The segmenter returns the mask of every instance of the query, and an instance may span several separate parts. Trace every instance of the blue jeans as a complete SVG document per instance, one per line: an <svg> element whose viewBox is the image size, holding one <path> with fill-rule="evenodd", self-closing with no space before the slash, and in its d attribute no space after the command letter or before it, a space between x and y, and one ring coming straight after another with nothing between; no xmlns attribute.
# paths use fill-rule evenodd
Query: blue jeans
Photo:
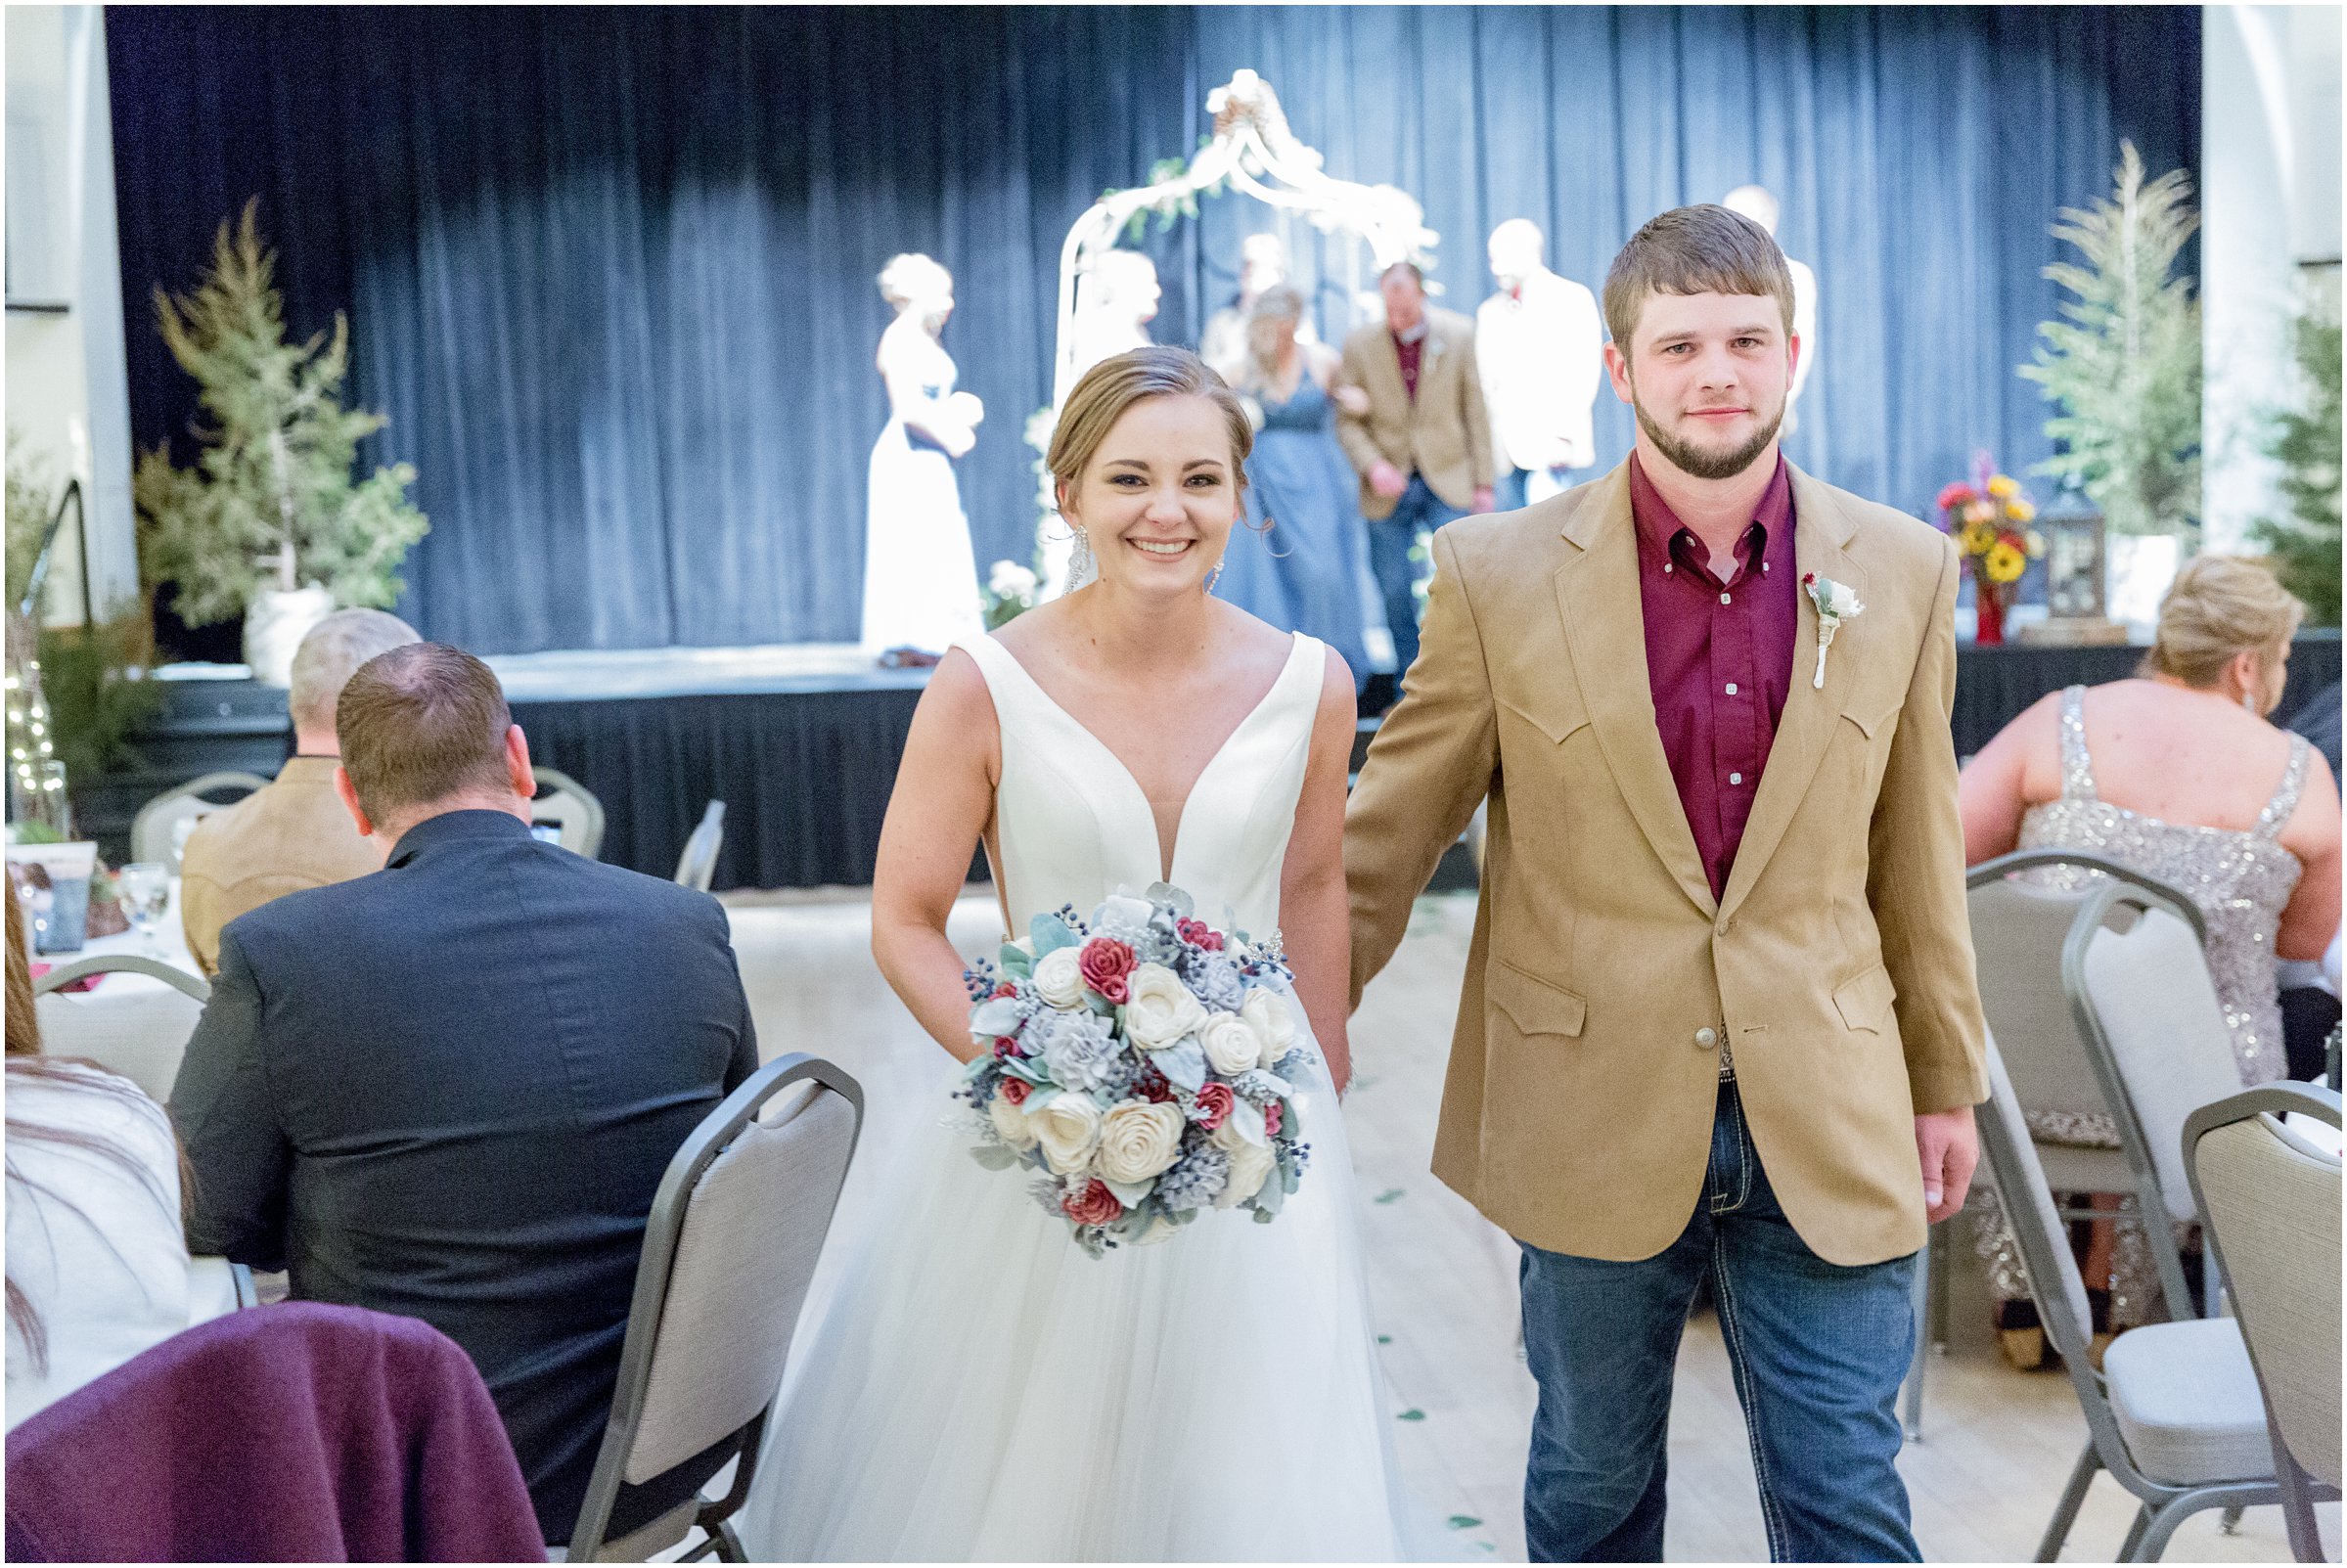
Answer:
<svg viewBox="0 0 2347 1568"><path fill-rule="evenodd" d="M1676 1355L1696 1286L1707 1271L1746 1424L1771 1553L1776 1561L1918 1561L1906 1490L1894 1464L1902 1441L1894 1403L1913 1355L1912 1256L1855 1268L1828 1264L1802 1243L1772 1193L1731 1084L1722 1085L1704 1191L1683 1235L1655 1257L1629 1263L1579 1258L1521 1243L1520 1285L1526 1353L1539 1388L1523 1510L1532 1561L1661 1561L1664 1547L1666 1439Z"/></svg>
<svg viewBox="0 0 2347 1568"><path fill-rule="evenodd" d="M1420 578L1419 565L1410 555L1420 538L1466 514L1442 502L1416 473L1388 518L1368 521L1372 569L1380 591L1395 651L1397 687L1418 653L1420 609L1417 587Z"/></svg>

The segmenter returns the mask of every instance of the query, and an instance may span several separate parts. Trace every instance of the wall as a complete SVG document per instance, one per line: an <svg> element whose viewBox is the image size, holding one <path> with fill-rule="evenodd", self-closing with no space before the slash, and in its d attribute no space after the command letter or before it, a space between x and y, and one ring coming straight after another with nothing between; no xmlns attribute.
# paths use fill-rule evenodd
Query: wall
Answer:
<svg viewBox="0 0 2347 1568"><path fill-rule="evenodd" d="M15 454L54 494L69 475L81 479L87 515L92 598L103 616L135 600L139 593L130 489L131 449L103 25L98 6L11 6L5 16L9 262L5 374L9 426L19 438ZM49 619L79 621L83 565L72 544L61 544L50 574Z"/></svg>

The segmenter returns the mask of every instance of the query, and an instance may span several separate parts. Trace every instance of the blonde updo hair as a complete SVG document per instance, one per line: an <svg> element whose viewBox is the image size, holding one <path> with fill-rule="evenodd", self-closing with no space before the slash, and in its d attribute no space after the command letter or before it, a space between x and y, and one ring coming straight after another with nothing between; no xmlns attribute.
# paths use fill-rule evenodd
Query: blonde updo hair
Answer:
<svg viewBox="0 0 2347 1568"><path fill-rule="evenodd" d="M910 252L894 255L879 274L877 282L884 300L893 307L900 308L921 295L925 285L940 280L950 288L951 274L943 265L924 253Z"/></svg>
<svg viewBox="0 0 2347 1568"><path fill-rule="evenodd" d="M1192 396L1207 398L1222 414L1231 437L1234 482L1242 493L1245 485L1244 464L1252 449L1253 427L1243 403L1219 375L1189 349L1153 344L1103 359L1078 381L1062 406L1045 460L1057 486L1072 491L1116 422L1135 404L1153 397Z"/></svg>
<svg viewBox="0 0 2347 1568"><path fill-rule="evenodd" d="M2304 614L2304 605L2281 586L2272 569L2261 559L2203 555L2189 562L2179 573L2161 603L2154 644L2143 662L2142 673L2165 675L2195 689L2210 688L2220 680L2227 665L2242 651L2257 652L2266 669L2295 633Z"/></svg>

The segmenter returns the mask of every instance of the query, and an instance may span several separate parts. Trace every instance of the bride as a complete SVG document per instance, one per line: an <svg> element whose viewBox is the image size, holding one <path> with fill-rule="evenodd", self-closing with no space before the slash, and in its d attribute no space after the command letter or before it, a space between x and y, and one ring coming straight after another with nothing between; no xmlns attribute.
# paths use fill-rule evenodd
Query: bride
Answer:
<svg viewBox="0 0 2347 1568"><path fill-rule="evenodd" d="M983 1171L945 1123L947 1083L885 1189L821 1323L797 1344L740 1533L761 1560L1391 1560L1403 1554L1406 1519L1367 1308L1353 1180L1336 1096L1350 1076L1345 1024L1349 934L1340 845L1355 688L1342 659L1309 637L1284 635L1209 594L1241 506L1250 426L1237 397L1189 351L1151 346L1106 359L1071 390L1048 456L1063 515L1078 529L1076 590L949 652L919 704L883 829L874 891L874 954L891 985L930 1035L959 1061L973 1054L963 964L945 931L975 844L984 842L1010 930L1069 903L1086 915L1109 894L1167 880L1194 894L1199 918L1260 938L1281 930L1303 1015L1324 1064L1298 1090L1313 1155L1299 1190L1268 1226L1240 1211L1208 1211L1165 1243L1088 1257L1015 1173Z"/></svg>

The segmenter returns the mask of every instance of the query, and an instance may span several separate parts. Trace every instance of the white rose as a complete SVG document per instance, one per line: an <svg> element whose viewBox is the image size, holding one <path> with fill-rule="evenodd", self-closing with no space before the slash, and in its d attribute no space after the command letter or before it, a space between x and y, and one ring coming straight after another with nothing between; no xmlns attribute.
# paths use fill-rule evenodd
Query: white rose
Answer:
<svg viewBox="0 0 2347 1568"><path fill-rule="evenodd" d="M1007 1143L1022 1152L1037 1145L1037 1138L1022 1107L1012 1103L1007 1097L998 1092L987 1107L989 1119L996 1132Z"/></svg>
<svg viewBox="0 0 2347 1568"><path fill-rule="evenodd" d="M1051 1169L1063 1177L1087 1172L1100 1136L1102 1117L1097 1105L1085 1093L1063 1092L1055 1096L1041 1110L1024 1112Z"/></svg>
<svg viewBox="0 0 2347 1568"><path fill-rule="evenodd" d="M1079 951L1073 947L1063 947L1053 950L1035 963L1030 979L1037 992L1049 1006L1061 1010L1075 1009L1083 1005L1085 989L1080 968Z"/></svg>
<svg viewBox="0 0 2347 1568"><path fill-rule="evenodd" d="M1220 1012L1211 1015L1199 1034L1199 1040L1209 1064L1218 1072L1229 1078L1256 1067L1263 1049L1258 1032L1237 1013Z"/></svg>
<svg viewBox="0 0 2347 1568"><path fill-rule="evenodd" d="M1252 1030L1259 1044L1259 1064L1270 1068L1292 1048L1296 1031L1293 1013L1286 998L1277 992L1258 986L1247 991L1240 1013Z"/></svg>
<svg viewBox="0 0 2347 1568"><path fill-rule="evenodd" d="M1213 1201L1217 1209L1231 1208L1256 1195L1275 1169L1275 1157L1266 1146L1242 1142L1230 1149L1230 1171L1228 1184Z"/></svg>
<svg viewBox="0 0 2347 1568"><path fill-rule="evenodd" d="M1206 1022L1205 1010L1176 973L1160 964L1145 963L1134 969L1128 979L1128 1001L1125 1011L1125 1028L1130 1039L1145 1050L1163 1050L1197 1030Z"/></svg>
<svg viewBox="0 0 2347 1568"><path fill-rule="evenodd" d="M1103 1118L1099 1134L1097 1172L1111 1183L1138 1184L1150 1181L1171 1165L1179 1153L1186 1119L1178 1105L1127 1098L1110 1108Z"/></svg>

